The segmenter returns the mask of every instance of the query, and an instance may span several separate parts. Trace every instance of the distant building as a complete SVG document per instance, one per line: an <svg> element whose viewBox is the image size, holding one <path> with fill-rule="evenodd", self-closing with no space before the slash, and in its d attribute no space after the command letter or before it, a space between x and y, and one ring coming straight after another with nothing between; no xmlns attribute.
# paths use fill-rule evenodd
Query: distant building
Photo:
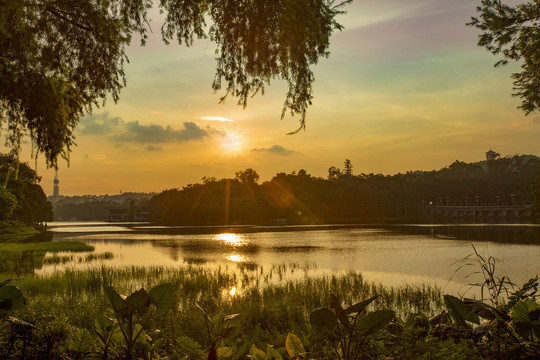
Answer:
<svg viewBox="0 0 540 360"><path fill-rule="evenodd" d="M486 151L486 160L489 161L496 160L500 155L499 153L495 152L490 149L487 153Z"/></svg>
<svg viewBox="0 0 540 360"><path fill-rule="evenodd" d="M116 207L112 208L108 208L107 219L105 219L109 222L125 222L130 221L130 212L129 208L125 207Z"/></svg>

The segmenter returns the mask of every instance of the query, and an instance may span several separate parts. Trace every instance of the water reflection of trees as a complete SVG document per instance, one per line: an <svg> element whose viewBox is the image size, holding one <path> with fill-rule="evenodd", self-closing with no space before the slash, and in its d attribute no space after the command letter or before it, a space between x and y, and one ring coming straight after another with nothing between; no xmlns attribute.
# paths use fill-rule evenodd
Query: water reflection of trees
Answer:
<svg viewBox="0 0 540 360"><path fill-rule="evenodd" d="M536 244L540 245L540 227L532 226L523 226L483 225L473 226L475 225L449 226L398 226L392 227L393 231L414 235L429 235L433 237L437 237L452 238L458 240L488 241L502 243L529 244Z"/></svg>

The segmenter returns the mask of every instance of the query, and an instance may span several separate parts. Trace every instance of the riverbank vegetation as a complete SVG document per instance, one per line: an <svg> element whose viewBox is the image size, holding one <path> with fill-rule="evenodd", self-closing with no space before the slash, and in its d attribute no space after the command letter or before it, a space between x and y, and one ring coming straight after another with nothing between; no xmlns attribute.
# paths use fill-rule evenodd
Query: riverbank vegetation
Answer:
<svg viewBox="0 0 540 360"><path fill-rule="evenodd" d="M0 221L0 241L5 240L16 238L24 238L30 236L35 235L40 232L33 227L18 221L10 220L5 221Z"/></svg>
<svg viewBox="0 0 540 360"><path fill-rule="evenodd" d="M540 170L540 158L529 155L519 155L499 158L497 154L488 161L473 163L455 162L439 171L412 171L397 175L367 174L354 175L352 163L347 159L343 168L330 167L327 178L313 177L304 170L288 174L280 172L269 181L258 184L259 175L252 168L237 172L235 178L229 179L203 178L202 183L192 184L179 188L166 190L152 198L149 204L150 218L154 221L169 224L198 225L225 224L300 224L355 223L390 221L397 219L421 220L418 209L423 205L500 205L531 204L540 192L530 188Z"/></svg>
<svg viewBox="0 0 540 360"><path fill-rule="evenodd" d="M98 266L82 270L69 269L49 275L30 275L13 283L4 282L12 276L4 273L0 279L0 317L0 357L11 359L303 359L533 359L540 354L538 312L539 306L536 300L537 278L512 291L506 301L498 303L459 299L429 287L400 286L391 288L367 281L358 273L313 277L279 281L280 276L294 267L280 266L264 272L245 270L237 272L193 266L175 268L159 267L126 267L114 268ZM24 295L26 304L5 301L10 295L15 300Z"/></svg>
<svg viewBox="0 0 540 360"><path fill-rule="evenodd" d="M40 178L26 163L20 163L17 158L11 155L6 155L0 154L0 239L9 237L13 238L14 236L23 237L34 235L39 231L34 229L34 225L53 220L53 215L52 204L48 201L44 192L39 184Z"/></svg>

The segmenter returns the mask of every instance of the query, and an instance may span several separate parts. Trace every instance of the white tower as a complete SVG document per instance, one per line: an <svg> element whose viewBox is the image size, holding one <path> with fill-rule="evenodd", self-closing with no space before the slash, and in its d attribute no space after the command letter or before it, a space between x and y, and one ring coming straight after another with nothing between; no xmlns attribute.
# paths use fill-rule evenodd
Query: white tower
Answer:
<svg viewBox="0 0 540 360"><path fill-rule="evenodd" d="M54 183L53 194L53 203L57 203L59 199L59 185L58 174L58 170L56 170L55 173Z"/></svg>

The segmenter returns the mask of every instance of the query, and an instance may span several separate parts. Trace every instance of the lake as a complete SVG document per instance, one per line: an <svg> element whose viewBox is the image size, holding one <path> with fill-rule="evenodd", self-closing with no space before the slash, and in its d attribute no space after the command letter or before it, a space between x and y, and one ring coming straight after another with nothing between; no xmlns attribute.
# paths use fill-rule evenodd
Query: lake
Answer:
<svg viewBox="0 0 540 360"><path fill-rule="evenodd" d="M460 266L475 259L463 260L473 253L473 245L483 257L495 257L498 276L506 275L519 286L540 272L540 225L404 225L382 226L347 226L341 225L273 227L240 226L231 228L215 227L170 227L147 224L133 224L90 222L57 222L49 224L48 229L54 241L76 240L94 245L96 254L108 252L113 254L113 258L86 263L76 259L86 254L77 254L72 262L60 265L56 264L44 265L37 273L47 273L67 267L83 268L89 266L204 266L230 272L256 271L262 274L278 267L283 267L285 278L297 278L327 274L341 274L351 271L361 272L366 278L386 285L415 284L437 285L445 293L477 295L478 290L469 290L471 282L481 281L480 277L470 274L479 270L478 266L465 266L457 271Z"/></svg>

